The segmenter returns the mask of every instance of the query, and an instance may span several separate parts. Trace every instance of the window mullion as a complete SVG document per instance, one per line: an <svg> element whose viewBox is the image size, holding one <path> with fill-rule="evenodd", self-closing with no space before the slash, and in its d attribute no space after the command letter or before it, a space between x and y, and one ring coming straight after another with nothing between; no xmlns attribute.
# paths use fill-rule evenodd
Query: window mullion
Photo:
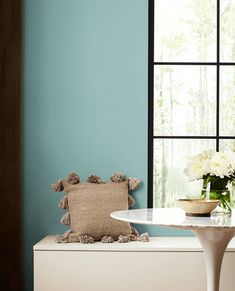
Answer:
<svg viewBox="0 0 235 291"><path fill-rule="evenodd" d="M220 131L220 115L219 117L220 111L220 0L217 0L217 45L217 62L216 81L216 151L219 151L219 147Z"/></svg>
<svg viewBox="0 0 235 291"><path fill-rule="evenodd" d="M154 140L153 136L154 120L153 121L154 110L154 64L153 66L154 60L154 0L149 0L148 14L149 21L148 26L149 24L148 31L149 32L148 39L148 51L149 55L148 70L148 137L149 135L148 142L148 196L148 207L151 208L153 207L153 151L153 144Z"/></svg>

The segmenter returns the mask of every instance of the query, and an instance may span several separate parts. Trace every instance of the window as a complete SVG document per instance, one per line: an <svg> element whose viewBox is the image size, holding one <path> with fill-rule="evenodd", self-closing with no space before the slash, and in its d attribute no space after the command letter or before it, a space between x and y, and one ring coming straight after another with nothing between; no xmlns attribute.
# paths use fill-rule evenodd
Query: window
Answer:
<svg viewBox="0 0 235 291"><path fill-rule="evenodd" d="M148 194L148 207L171 207L177 197L199 195L202 182L188 182L184 172L188 157L205 150L214 149L214 150L235 149L235 15L235 0L149 0L149 145Z"/></svg>

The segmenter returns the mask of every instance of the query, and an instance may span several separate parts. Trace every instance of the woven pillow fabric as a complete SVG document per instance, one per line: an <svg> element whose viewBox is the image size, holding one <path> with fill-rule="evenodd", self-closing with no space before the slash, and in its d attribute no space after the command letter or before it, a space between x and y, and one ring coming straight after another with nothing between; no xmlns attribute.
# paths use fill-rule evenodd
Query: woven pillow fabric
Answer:
<svg viewBox="0 0 235 291"><path fill-rule="evenodd" d="M115 239L117 239L119 235L129 235L131 232L131 228L129 223L116 220L110 217L110 212L121 210L128 210L128 181L124 181L120 183L110 182L103 182L99 184L83 182L73 185L64 180L63 181L64 191L67 195L69 212L70 214L70 224L69 224L71 231L79 234L80 235L88 235L92 237L96 240L100 240L103 236L107 235L111 236Z"/></svg>

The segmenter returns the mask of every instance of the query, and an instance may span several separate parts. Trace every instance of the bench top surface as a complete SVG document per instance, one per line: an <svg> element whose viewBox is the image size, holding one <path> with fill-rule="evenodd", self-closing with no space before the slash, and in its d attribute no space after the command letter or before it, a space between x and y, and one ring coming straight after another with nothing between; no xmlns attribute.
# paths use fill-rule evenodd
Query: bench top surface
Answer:
<svg viewBox="0 0 235 291"><path fill-rule="evenodd" d="M48 235L36 244L33 246L34 251L92 251L121 252L125 251L140 252L151 252L155 251L176 252L202 252L202 249L200 243L196 237L151 237L149 242L136 242L120 243L116 242L108 244L98 242L91 244L71 243L63 244L55 242L55 235ZM235 252L235 238L233 238L230 243L226 251Z"/></svg>

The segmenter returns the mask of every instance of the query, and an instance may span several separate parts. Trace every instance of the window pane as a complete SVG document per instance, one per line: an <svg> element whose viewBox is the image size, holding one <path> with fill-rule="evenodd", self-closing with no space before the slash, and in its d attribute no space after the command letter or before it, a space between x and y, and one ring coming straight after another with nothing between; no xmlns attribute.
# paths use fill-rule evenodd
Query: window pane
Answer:
<svg viewBox="0 0 235 291"><path fill-rule="evenodd" d="M235 20L234 22L235 16L235 0L221 0L220 3L221 3L220 7L221 13L221 61L230 62L235 62Z"/></svg>
<svg viewBox="0 0 235 291"><path fill-rule="evenodd" d="M154 72L154 135L203 135L215 135L216 117L216 68L213 66L164 66L156 65Z"/></svg>
<svg viewBox="0 0 235 291"><path fill-rule="evenodd" d="M188 180L184 173L188 157L190 157L204 150L215 150L215 140L192 140L187 139L183 140L171 139L154 139L154 157L153 174L154 172L153 181L153 207L169 207L173 206L176 199L182 197L200 197L201 181L192 182L188 182Z"/></svg>
<svg viewBox="0 0 235 291"><path fill-rule="evenodd" d="M235 140L229 139L222 139L224 140L220 140L220 151L230 150L235 151Z"/></svg>
<svg viewBox="0 0 235 291"><path fill-rule="evenodd" d="M220 74L220 83L221 81L220 90L220 135L225 136L235 136L235 66L223 66L225 67L221 67Z"/></svg>
<svg viewBox="0 0 235 291"><path fill-rule="evenodd" d="M155 61L202 61L216 61L216 0L155 0L155 54Z"/></svg>

